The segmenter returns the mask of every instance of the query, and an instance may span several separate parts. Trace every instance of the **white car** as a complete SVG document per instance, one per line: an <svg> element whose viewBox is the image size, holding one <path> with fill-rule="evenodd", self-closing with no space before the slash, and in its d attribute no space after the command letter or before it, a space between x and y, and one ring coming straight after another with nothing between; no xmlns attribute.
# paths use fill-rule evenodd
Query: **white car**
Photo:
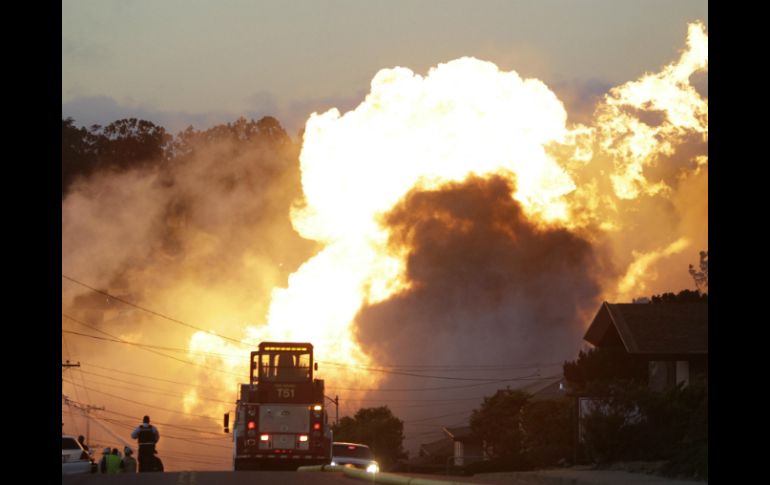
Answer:
<svg viewBox="0 0 770 485"><path fill-rule="evenodd" d="M365 470L370 473L375 473L379 472L379 466L375 460L371 450L367 445L354 443L334 442L332 448L332 456L331 465L354 467Z"/></svg>
<svg viewBox="0 0 770 485"><path fill-rule="evenodd" d="M74 436L62 435L62 474L65 475L87 473L94 473L96 470L96 465L87 451L82 446Z"/></svg>

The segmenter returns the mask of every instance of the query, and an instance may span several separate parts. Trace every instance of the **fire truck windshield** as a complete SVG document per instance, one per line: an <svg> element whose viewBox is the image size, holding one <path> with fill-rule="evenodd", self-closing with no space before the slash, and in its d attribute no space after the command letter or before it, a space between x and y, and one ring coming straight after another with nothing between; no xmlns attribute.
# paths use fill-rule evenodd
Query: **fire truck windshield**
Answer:
<svg viewBox="0 0 770 485"><path fill-rule="evenodd" d="M310 353L306 351L300 351L282 350L278 351L264 350L259 356L259 381L286 382L302 382L310 380L311 374Z"/></svg>

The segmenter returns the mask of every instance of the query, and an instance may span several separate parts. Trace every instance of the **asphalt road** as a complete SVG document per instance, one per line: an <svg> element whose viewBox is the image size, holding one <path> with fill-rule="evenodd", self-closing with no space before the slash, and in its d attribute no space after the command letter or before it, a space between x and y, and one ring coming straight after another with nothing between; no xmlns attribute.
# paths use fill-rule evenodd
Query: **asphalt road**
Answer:
<svg viewBox="0 0 770 485"><path fill-rule="evenodd" d="M337 485L344 484L348 485L365 484L365 482L344 477L341 473L274 471L250 471L228 472L218 471L206 472L192 471L190 472L175 472L107 475L95 474L71 475L62 477L62 485L99 485L103 484L118 485L140 484L145 485L310 485Z"/></svg>

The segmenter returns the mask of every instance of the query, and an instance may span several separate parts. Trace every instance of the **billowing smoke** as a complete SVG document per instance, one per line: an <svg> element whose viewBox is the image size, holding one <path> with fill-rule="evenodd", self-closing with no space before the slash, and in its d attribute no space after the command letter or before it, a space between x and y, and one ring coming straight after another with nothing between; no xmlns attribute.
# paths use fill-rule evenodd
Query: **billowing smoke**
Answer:
<svg viewBox="0 0 770 485"><path fill-rule="evenodd" d="M159 161L121 172L100 171L75 183L62 203L62 273L67 277L179 321L240 340L252 341L246 328L263 323L272 288L286 285L288 275L313 253L314 245L298 236L289 220L290 205L300 195L298 149L274 120L265 119L257 123L239 122L200 133L191 131L179 138L178 154L170 161ZM166 434L194 441L162 439L160 452L171 468L184 459L175 454L187 449L204 456L219 456L216 467L226 467L229 450L227 436L221 432L221 417L234 403L237 383L245 381L248 374L248 353L254 345L242 345L203 333L191 340L194 330L105 296L65 278L62 282L62 330L109 339L121 339L143 345L139 347L63 333L63 354L83 363L65 375L65 391L71 400L107 406L102 414L116 430L128 434L130 424L136 425L143 414L150 414L155 422L204 430L203 434L163 425ZM117 397L135 394L135 404ZM160 378L156 382L130 374Z"/></svg>
<svg viewBox="0 0 770 485"><path fill-rule="evenodd" d="M407 362L418 365L464 363L468 364L548 362L568 357L582 336L584 323L577 316L593 311L600 292L599 276L606 270L590 242L564 229L539 228L525 217L519 203L511 198L513 187L505 179L493 177L488 179L472 178L464 182L451 184L439 190L410 193L386 218L391 231L391 244L408 249L406 272L411 288L381 303L366 307L357 318L359 339L365 348L373 350L375 362Z"/></svg>
<svg viewBox="0 0 770 485"><path fill-rule="evenodd" d="M560 370L559 363L578 354L584 329L601 300L629 301L634 297L694 287L686 268L708 244L708 102L690 80L708 71L707 36L702 24L692 24L680 59L654 73L609 90L588 117L585 107L571 120L557 94L540 81L501 71L494 64L467 57L441 64L422 76L405 68L383 69L373 78L371 91L357 108L343 114L335 109L309 117L298 165L296 148L276 125L263 125L249 144L210 131L190 139L184 155L157 168L114 173L99 172L75 186L63 203L63 273L166 315L222 334L223 338L185 328L114 301L67 280L63 281L63 313L124 339L190 350L176 355L203 368L135 352L115 354L110 346L77 339L77 352L108 367L128 365L137 372L158 374L194 384L172 400L189 413L218 417L234 398L234 384L245 380L247 347L227 339L312 341L330 392L340 394L343 413L354 413L358 406L389 404L416 426L461 423L482 396L508 384L516 388ZM443 399L451 410L445 421L424 422L415 399ZM421 374L455 372L456 380L443 385L399 371L395 365L410 365ZM83 328L63 317L63 329ZM482 381L494 377L512 379L491 385ZM161 413L167 419L196 419Z"/></svg>

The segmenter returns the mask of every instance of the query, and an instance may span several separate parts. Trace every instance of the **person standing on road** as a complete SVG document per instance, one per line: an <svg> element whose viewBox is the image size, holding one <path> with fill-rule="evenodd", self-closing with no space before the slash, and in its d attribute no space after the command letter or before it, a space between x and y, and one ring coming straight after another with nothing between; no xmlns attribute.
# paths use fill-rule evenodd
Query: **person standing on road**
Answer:
<svg viewBox="0 0 770 485"><path fill-rule="evenodd" d="M100 473L107 473L107 469L108 455L109 457L111 452L110 448L107 447L103 449L102 453L102 457L100 461L99 468Z"/></svg>
<svg viewBox="0 0 770 485"><path fill-rule="evenodd" d="M150 420L149 416L143 416L143 423L136 428L131 434L131 438L137 440L138 444L138 472L147 472L152 470L152 465L154 460L155 446L159 439L159 433L156 427L150 424Z"/></svg>
<svg viewBox="0 0 770 485"><path fill-rule="evenodd" d="M81 445L86 452L90 455L89 447L88 446L85 442L85 438L83 435L79 435L77 439L77 440Z"/></svg>
<svg viewBox="0 0 770 485"><path fill-rule="evenodd" d="M132 456L133 452L130 447L126 446L124 450L124 455L125 455L121 464L121 468L124 473L136 473L137 469L137 464L136 460Z"/></svg>
<svg viewBox="0 0 770 485"><path fill-rule="evenodd" d="M117 448L113 448L110 454L106 456L106 474L116 474L120 473L121 461L122 461Z"/></svg>

